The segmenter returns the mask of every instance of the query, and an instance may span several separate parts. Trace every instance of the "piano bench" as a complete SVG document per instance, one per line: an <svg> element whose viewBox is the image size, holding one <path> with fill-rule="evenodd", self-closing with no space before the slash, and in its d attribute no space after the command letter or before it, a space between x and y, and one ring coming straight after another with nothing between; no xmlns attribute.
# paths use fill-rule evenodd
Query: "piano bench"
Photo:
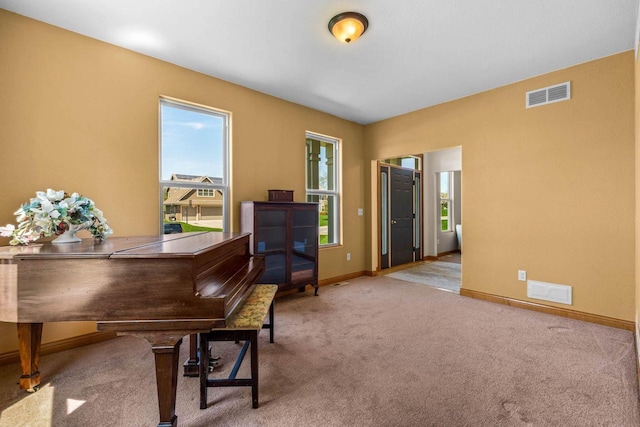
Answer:
<svg viewBox="0 0 640 427"><path fill-rule="evenodd" d="M256 285L254 289L239 311L230 318L225 328L214 329L206 333L200 333L199 344L200 361L199 366L200 390L200 409L207 409L207 387L229 387L252 386L252 408L258 408L258 348L257 337L260 329L269 329L270 335L270 342L274 343L274 298L278 289L278 285ZM243 345L228 378L208 379L210 354L209 341L244 341ZM235 378L249 346L251 350L250 362L251 368L251 378ZM264 324L268 313L269 315L269 324Z"/></svg>

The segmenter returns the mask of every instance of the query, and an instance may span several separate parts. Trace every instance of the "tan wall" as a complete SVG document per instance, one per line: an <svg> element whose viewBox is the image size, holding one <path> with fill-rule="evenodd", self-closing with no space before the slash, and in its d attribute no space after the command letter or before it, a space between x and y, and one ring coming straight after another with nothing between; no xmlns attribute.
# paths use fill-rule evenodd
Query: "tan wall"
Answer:
<svg viewBox="0 0 640 427"><path fill-rule="evenodd" d="M640 62L634 61L635 93L635 110L634 114L635 124L635 158L636 170L635 174L636 194L636 212L640 212L640 119L638 116L640 113ZM636 214L635 229L635 236L636 240L635 253L635 265L636 269L635 280L635 316L634 320L636 325L636 344L637 348L636 355L638 358L638 366L640 366L640 273L640 217Z"/></svg>
<svg viewBox="0 0 640 427"><path fill-rule="evenodd" d="M363 217L357 217L357 209L364 206L363 127L347 121L67 31L0 10L0 95L0 148L2 163L0 170L0 224L14 223L13 212L39 190L50 188L79 192L93 199L103 211L117 235L155 235L159 230L158 149L158 98L164 95L232 112L232 230L239 230L239 201L244 200L265 200L268 189L294 189L295 201L304 201L305 130L342 138L343 179L345 183L343 196L344 246L320 251L320 278L325 279L364 270L364 244L365 226ZM96 330L93 324L45 325L45 342ZM17 348L14 325L0 324L0 347L0 354ZM351 261L346 262L346 252L351 252ZM8 239L2 238L0 245L8 245Z"/></svg>
<svg viewBox="0 0 640 427"><path fill-rule="evenodd" d="M635 319L634 296L635 211L634 192L634 85L633 52L626 52L370 125L365 130L367 160L372 160L457 146L462 146L462 214L464 247L462 281L463 288L527 301L525 282L517 282L517 269L526 270L530 279L573 286L573 305L547 304L629 321ZM525 110L525 92L566 81L572 81L572 100ZM368 268L374 268L378 261L373 257L367 261Z"/></svg>

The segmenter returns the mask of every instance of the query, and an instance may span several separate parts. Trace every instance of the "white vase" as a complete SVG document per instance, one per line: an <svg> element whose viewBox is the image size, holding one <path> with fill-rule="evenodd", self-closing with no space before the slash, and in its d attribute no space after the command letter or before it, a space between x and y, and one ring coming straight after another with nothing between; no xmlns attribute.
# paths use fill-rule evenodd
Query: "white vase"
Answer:
<svg viewBox="0 0 640 427"><path fill-rule="evenodd" d="M88 228L90 226L90 222L79 224L70 224L68 229L51 242L53 244L57 244L74 243L79 242L82 240L75 235L80 230Z"/></svg>

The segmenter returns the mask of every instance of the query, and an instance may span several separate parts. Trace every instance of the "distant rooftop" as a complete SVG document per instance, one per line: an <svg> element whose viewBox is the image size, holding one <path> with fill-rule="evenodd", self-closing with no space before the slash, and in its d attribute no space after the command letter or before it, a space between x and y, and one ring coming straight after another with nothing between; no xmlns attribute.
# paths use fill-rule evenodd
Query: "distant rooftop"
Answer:
<svg viewBox="0 0 640 427"><path fill-rule="evenodd" d="M171 179L173 181L183 181L198 182L202 182L208 179L211 183L218 184L224 183L221 177L213 177L198 175L174 174L172 174Z"/></svg>

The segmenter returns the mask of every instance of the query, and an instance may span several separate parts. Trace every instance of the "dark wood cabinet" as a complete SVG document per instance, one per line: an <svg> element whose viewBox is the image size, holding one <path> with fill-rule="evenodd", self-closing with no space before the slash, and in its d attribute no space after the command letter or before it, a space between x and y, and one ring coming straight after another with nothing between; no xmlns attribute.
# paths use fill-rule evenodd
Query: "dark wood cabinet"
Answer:
<svg viewBox="0 0 640 427"><path fill-rule="evenodd" d="M303 291L307 285L313 286L317 296L318 286L318 203L274 202L247 201L241 203L241 231L251 233L250 244L253 254L265 255L265 271L257 283L277 284L280 291L297 288Z"/></svg>

